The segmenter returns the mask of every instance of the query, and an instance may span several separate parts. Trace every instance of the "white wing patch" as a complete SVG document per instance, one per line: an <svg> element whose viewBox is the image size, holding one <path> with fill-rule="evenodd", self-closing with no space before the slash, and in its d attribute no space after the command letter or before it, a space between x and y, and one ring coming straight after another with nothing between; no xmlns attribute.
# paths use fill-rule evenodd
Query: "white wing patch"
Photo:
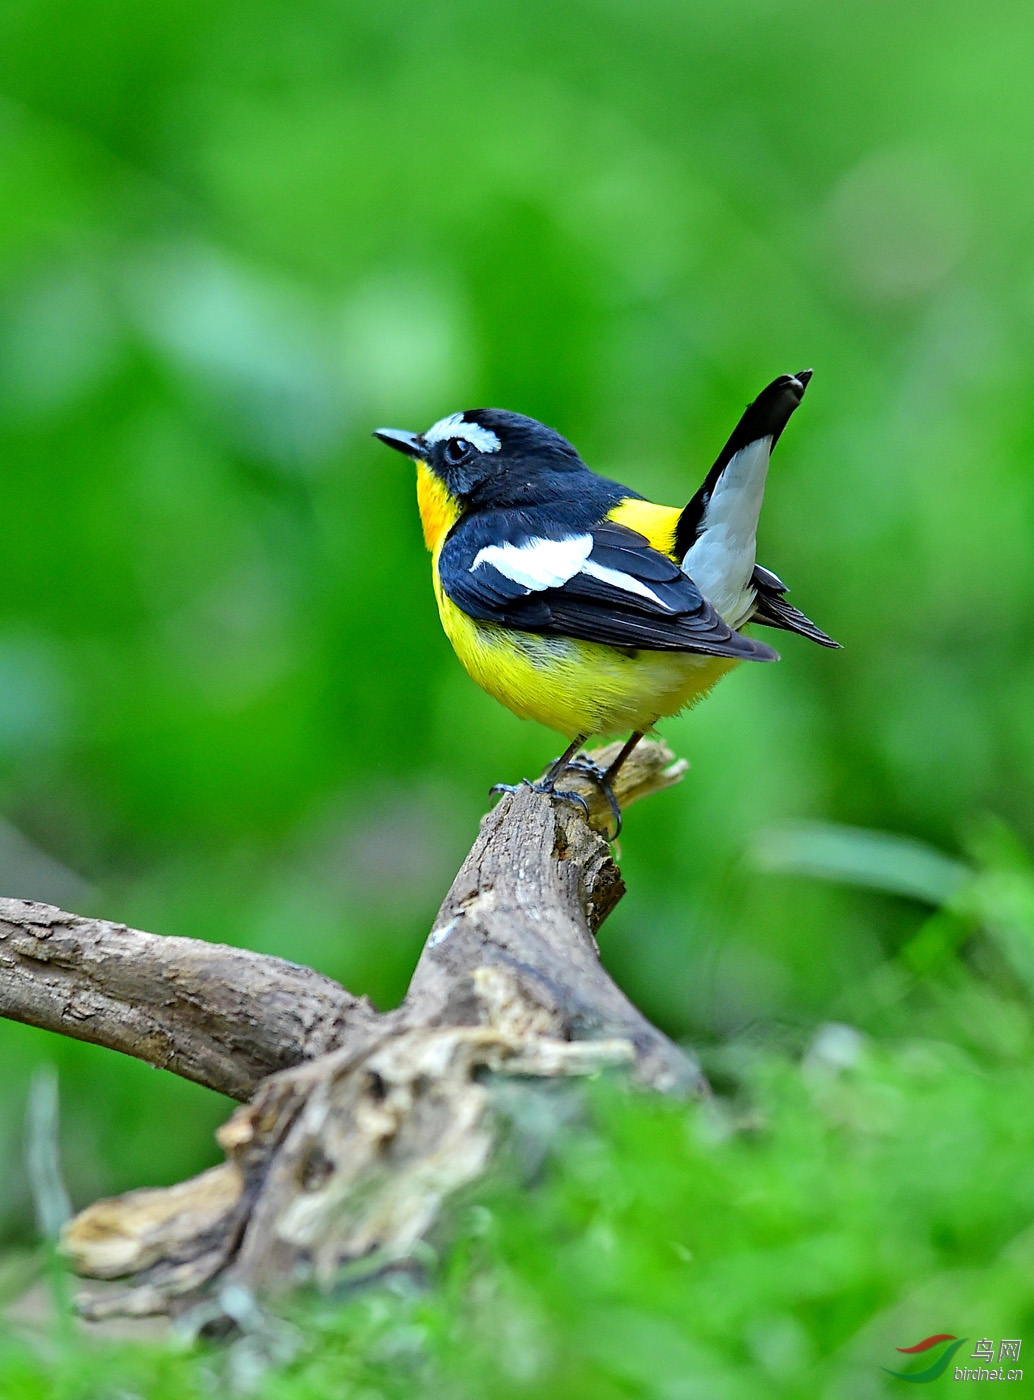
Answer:
<svg viewBox="0 0 1034 1400"><path fill-rule="evenodd" d="M535 537L518 546L509 543L482 547L468 570L472 573L483 564L489 564L506 577L530 591L539 591L561 587L578 573L596 578L617 589L647 598L667 611L672 611L651 589L632 575L600 565L589 559L594 543L592 535L587 533L557 541Z"/></svg>
<svg viewBox="0 0 1034 1400"><path fill-rule="evenodd" d="M462 413L457 412L437 422L423 435L425 443L432 445L448 439L461 438L469 442L482 453L494 453L500 450L501 442L498 436L492 431L476 423L469 423L464 420Z"/></svg>
<svg viewBox="0 0 1034 1400"><path fill-rule="evenodd" d="M534 537L519 546L509 543L485 546L478 553L468 571L473 572L484 563L490 564L506 577L532 591L541 591L563 585L579 572L593 547L593 538L589 533L557 541Z"/></svg>
<svg viewBox="0 0 1034 1400"><path fill-rule="evenodd" d="M651 589L640 580L629 574L600 565L590 560L586 560L581 569L582 573L596 578L618 589L636 594L652 601L669 612L673 611Z"/></svg>
<svg viewBox="0 0 1034 1400"><path fill-rule="evenodd" d="M698 537L686 554L681 566L727 624L734 628L744 624L753 610L755 598L750 582L756 559L756 531L763 498L771 449L771 437L765 436L748 445L733 456L717 482L700 524Z"/></svg>

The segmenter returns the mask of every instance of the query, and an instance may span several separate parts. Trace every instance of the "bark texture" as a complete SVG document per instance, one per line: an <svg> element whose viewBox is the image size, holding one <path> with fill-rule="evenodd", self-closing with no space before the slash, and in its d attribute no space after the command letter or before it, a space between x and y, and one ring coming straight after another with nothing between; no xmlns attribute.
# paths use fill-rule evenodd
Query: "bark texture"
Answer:
<svg viewBox="0 0 1034 1400"><path fill-rule="evenodd" d="M160 937L22 901L0 901L0 1013L120 1050L247 1101L217 1134L227 1160L199 1177L169 1189L137 1191L87 1207L65 1230L64 1248L78 1271L110 1285L79 1300L87 1315L166 1313L213 1307L227 1286L269 1293L309 1280L324 1286L413 1257L451 1192L486 1169L496 1138L495 1087L514 1074L531 1082L626 1065L641 1084L663 1092L705 1093L706 1086L695 1063L642 1016L609 977L599 961L595 932L625 891L605 838L610 814L590 781L574 773L564 785L584 793L591 815L522 786L489 813L437 916L401 1007L381 1015L329 979L282 960L188 939ZM623 769L615 788L621 807L679 781L685 768L662 744L645 740ZM605 766L616 750L612 745L592 756Z"/></svg>
<svg viewBox="0 0 1034 1400"><path fill-rule="evenodd" d="M266 1076L325 1053L375 1014L369 1002L305 966L223 945L179 937L162 937L106 921L83 918L34 901L0 899L0 1015L124 1052L240 1100L247 1100Z"/></svg>

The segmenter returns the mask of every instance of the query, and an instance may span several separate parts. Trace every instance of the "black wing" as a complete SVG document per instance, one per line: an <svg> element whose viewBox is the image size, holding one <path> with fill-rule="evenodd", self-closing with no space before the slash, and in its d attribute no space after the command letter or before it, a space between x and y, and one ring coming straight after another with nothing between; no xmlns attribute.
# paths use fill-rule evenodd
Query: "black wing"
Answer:
<svg viewBox="0 0 1034 1400"><path fill-rule="evenodd" d="M825 647L839 649L842 645L830 637L800 611L785 600L786 587L776 575L760 566L755 566L751 581L757 596L752 622L797 633Z"/></svg>
<svg viewBox="0 0 1034 1400"><path fill-rule="evenodd" d="M677 651L762 661L778 660L778 654L769 646L731 630L693 583L670 558L653 549L643 535L608 521L583 530L533 520L531 513L522 513L518 523L499 513L462 522L446 542L439 560L439 575L447 596L468 616L516 630L602 643L625 650ZM573 560L564 579L550 578L549 559L554 561L573 545ZM583 541L584 562L577 557Z"/></svg>

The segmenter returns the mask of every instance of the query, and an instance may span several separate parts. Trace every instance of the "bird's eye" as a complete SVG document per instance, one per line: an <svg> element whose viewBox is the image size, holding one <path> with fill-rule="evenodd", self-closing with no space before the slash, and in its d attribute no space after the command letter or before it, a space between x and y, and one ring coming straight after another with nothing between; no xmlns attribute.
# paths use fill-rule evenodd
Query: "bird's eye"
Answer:
<svg viewBox="0 0 1034 1400"><path fill-rule="evenodd" d="M472 450L471 445L467 440L460 438L452 438L447 440L444 449L444 454L446 462L451 465L458 465L466 459Z"/></svg>

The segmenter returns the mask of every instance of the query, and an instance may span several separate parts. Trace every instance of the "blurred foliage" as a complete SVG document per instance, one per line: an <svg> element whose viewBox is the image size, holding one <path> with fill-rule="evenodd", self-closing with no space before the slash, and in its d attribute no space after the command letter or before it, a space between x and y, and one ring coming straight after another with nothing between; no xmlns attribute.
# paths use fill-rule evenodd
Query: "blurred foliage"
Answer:
<svg viewBox="0 0 1034 1400"><path fill-rule="evenodd" d="M1006 1054L982 1065L954 1045L918 1039L883 1048L846 1026L828 1025L812 1043L800 1066L744 1040L732 1044L711 1066L741 1084L741 1098L693 1108L619 1095L606 1082L593 1087L587 1112L580 1090L561 1089L543 1115L540 1090L533 1089L535 1130L551 1154L545 1167L528 1159L529 1132L517 1106L518 1144L508 1168L472 1193L427 1287L400 1273L376 1291L343 1289L337 1298L304 1301L288 1320L241 1309L245 1332L224 1351L62 1341L0 1343L0 1380L6 1400L106 1400L114 1396L199 1400L208 1396L257 1395L266 1400L510 1400L521 1395L541 1400L861 1400L899 1393L900 1383L882 1372L909 1363L895 1350L940 1331L971 1339L959 1355L965 1362L979 1336L1029 1338L1034 1327L1034 1109L1027 1062ZM1023 1026L1028 1051L1034 1023L1028 1010ZM992 999L984 1009L991 1021L1003 1015Z"/></svg>
<svg viewBox="0 0 1034 1400"><path fill-rule="evenodd" d="M892 1087L947 1122L974 1115L975 1161L1026 1123L1020 1062L1029 1066L1030 927L1022 851L1034 841L1034 241L1032 16L1017 0L932 4L648 0L232 3L10 0L0 10L0 490L8 548L0 626L0 887L153 929L237 943L314 964L385 1007L401 997L421 941L495 782L540 770L558 741L497 707L461 673L437 625L407 464L369 439L377 423L416 428L465 405L496 404L538 415L572 437L592 465L661 500L687 500L747 400L774 374L814 364L817 377L776 454L759 556L794 585L793 598L847 646L833 655L787 638L779 668L741 668L698 710L663 726L693 769L684 785L629 814L621 859L631 893L602 934L603 955L631 995L670 1032L704 1044L736 1037L800 1049L821 1022L847 1020L878 1038L923 1035L938 1046L914 1073L905 1051L873 1051ZM33 1229L20 1147L28 1078L41 1059L57 1064L63 1095L63 1160L73 1200L181 1176L215 1159L211 1130L228 1106L214 1095L101 1051L0 1024L0 1224L10 1239ZM914 898L940 877L928 865L885 893L810 881L814 865L744 860L761 833L819 821L897 832L986 873L926 923ZM853 1171L795 1099L772 1143L695 1147L687 1192L712 1190L708 1153L725 1153L744 1194L773 1190L794 1154L829 1168L816 1212L851 1198ZM846 1262L845 1299L809 1322L769 1296L775 1351L820 1357L887 1294L887 1276ZM843 1232L847 1257L872 1227L899 1239L896 1187L878 1173L920 1170L889 1131L872 1139L872 1173ZM994 1214L984 1187L956 1201L945 1239ZM745 1373L721 1339L705 1342L732 1395ZM668 1308L700 1306L673 1254ZM962 1059L1005 1056L1013 1067L983 1081ZM681 1134L663 1109L642 1109L659 1136ZM726 1218L708 1249L756 1227ZM546 1259L525 1276L557 1301ZM741 1199L729 1183L713 1208L736 1217Z"/></svg>

